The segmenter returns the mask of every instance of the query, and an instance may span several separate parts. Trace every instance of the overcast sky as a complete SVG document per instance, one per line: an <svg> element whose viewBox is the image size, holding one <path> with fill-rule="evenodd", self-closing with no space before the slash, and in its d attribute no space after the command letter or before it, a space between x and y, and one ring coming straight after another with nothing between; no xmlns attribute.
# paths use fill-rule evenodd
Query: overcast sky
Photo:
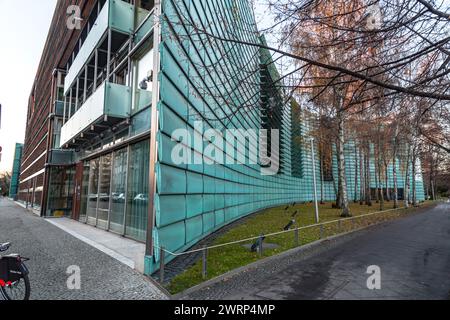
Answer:
<svg viewBox="0 0 450 320"><path fill-rule="evenodd" d="M0 132L0 145L3 149L2 159L0 163L0 172L12 170L15 143L24 141L27 105L28 99L44 45L57 0L0 0L0 104L2 104L2 122Z"/></svg>

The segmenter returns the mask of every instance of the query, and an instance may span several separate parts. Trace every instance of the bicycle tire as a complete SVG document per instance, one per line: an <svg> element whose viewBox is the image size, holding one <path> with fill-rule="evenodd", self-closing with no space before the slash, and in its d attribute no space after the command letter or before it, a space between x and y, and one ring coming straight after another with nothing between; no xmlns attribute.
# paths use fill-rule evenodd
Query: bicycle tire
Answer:
<svg viewBox="0 0 450 320"><path fill-rule="evenodd" d="M28 275L26 274L24 274L20 280L21 281L23 281L25 285L25 293L23 299L19 299L23 301L28 301L30 297L31 291L30 281ZM16 300L11 298L7 291L4 287L0 287L1 295L7 300L11 301Z"/></svg>

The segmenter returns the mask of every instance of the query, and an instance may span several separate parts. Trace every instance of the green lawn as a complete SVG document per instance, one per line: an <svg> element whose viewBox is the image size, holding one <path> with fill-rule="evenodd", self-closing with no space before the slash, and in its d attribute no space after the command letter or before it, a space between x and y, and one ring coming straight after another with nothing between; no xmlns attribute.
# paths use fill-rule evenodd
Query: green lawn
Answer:
<svg viewBox="0 0 450 320"><path fill-rule="evenodd" d="M286 206L278 207L265 210L249 218L239 225L220 236L214 241L213 245L222 244L281 231L289 222L293 213L298 209L298 214L295 218L299 227L315 224L314 205L311 203L292 206L285 210ZM173 279L168 286L168 290L173 294L183 291L204 281L215 277L237 268L251 263L261 259L258 253L252 253L247 249L241 243L208 250L208 279L202 279L201 273L202 265L201 261ZM397 218L405 214L405 209L363 217L353 221L347 220L341 221L340 231L338 223L326 225L324 230L325 237L359 228L366 225ZM268 237L265 242L279 245L278 249L265 250L263 257L275 255L295 247L294 232ZM340 219L340 210L332 208L331 203L321 204L319 209L321 222L331 221ZM320 239L320 228L314 227L300 231L300 244L306 244ZM358 216L379 211L380 206L374 202L372 207L350 203L350 210L353 216ZM392 209L393 201L385 203L385 210ZM423 205L430 205L429 201ZM404 204L399 201L399 206ZM415 209L411 208L408 212Z"/></svg>

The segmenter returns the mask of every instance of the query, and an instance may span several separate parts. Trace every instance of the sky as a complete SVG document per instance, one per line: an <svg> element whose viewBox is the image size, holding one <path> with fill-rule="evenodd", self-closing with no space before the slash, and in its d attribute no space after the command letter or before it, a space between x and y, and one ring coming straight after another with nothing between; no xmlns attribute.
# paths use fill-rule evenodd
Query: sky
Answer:
<svg viewBox="0 0 450 320"><path fill-rule="evenodd" d="M0 165L0 172L11 171L15 145L16 141L22 144L24 140L28 99L47 35L57 0L0 0L0 104L2 104L2 120L0 131L0 145L3 149Z"/></svg>

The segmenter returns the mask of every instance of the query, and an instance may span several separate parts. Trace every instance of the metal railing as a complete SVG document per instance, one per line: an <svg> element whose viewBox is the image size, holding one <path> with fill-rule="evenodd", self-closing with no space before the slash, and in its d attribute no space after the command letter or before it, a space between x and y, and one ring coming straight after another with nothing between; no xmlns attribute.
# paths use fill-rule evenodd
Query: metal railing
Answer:
<svg viewBox="0 0 450 320"><path fill-rule="evenodd" d="M206 246L196 249L179 253L172 252L164 248L164 246L158 246L154 245L155 249L159 250L160 259L159 282L163 285L165 278L165 256L168 254L176 258L182 256L198 253L202 252L202 278L207 279L207 263L208 253L210 250L253 241L257 241L257 252L261 258L263 255L263 243L265 239L285 234L294 233L294 241L295 247L300 247L300 231L320 227L319 235L319 239L325 239L325 227L329 225L336 224L338 225L338 232L335 234L340 234L342 231L342 224L347 221L352 221L352 228L349 230L354 230L354 224L355 220L377 215L405 210L412 208L400 207L400 208L378 211L354 216L346 218L342 218L295 228L267 234L234 241L210 246ZM373 224L369 223L368 226Z"/></svg>

